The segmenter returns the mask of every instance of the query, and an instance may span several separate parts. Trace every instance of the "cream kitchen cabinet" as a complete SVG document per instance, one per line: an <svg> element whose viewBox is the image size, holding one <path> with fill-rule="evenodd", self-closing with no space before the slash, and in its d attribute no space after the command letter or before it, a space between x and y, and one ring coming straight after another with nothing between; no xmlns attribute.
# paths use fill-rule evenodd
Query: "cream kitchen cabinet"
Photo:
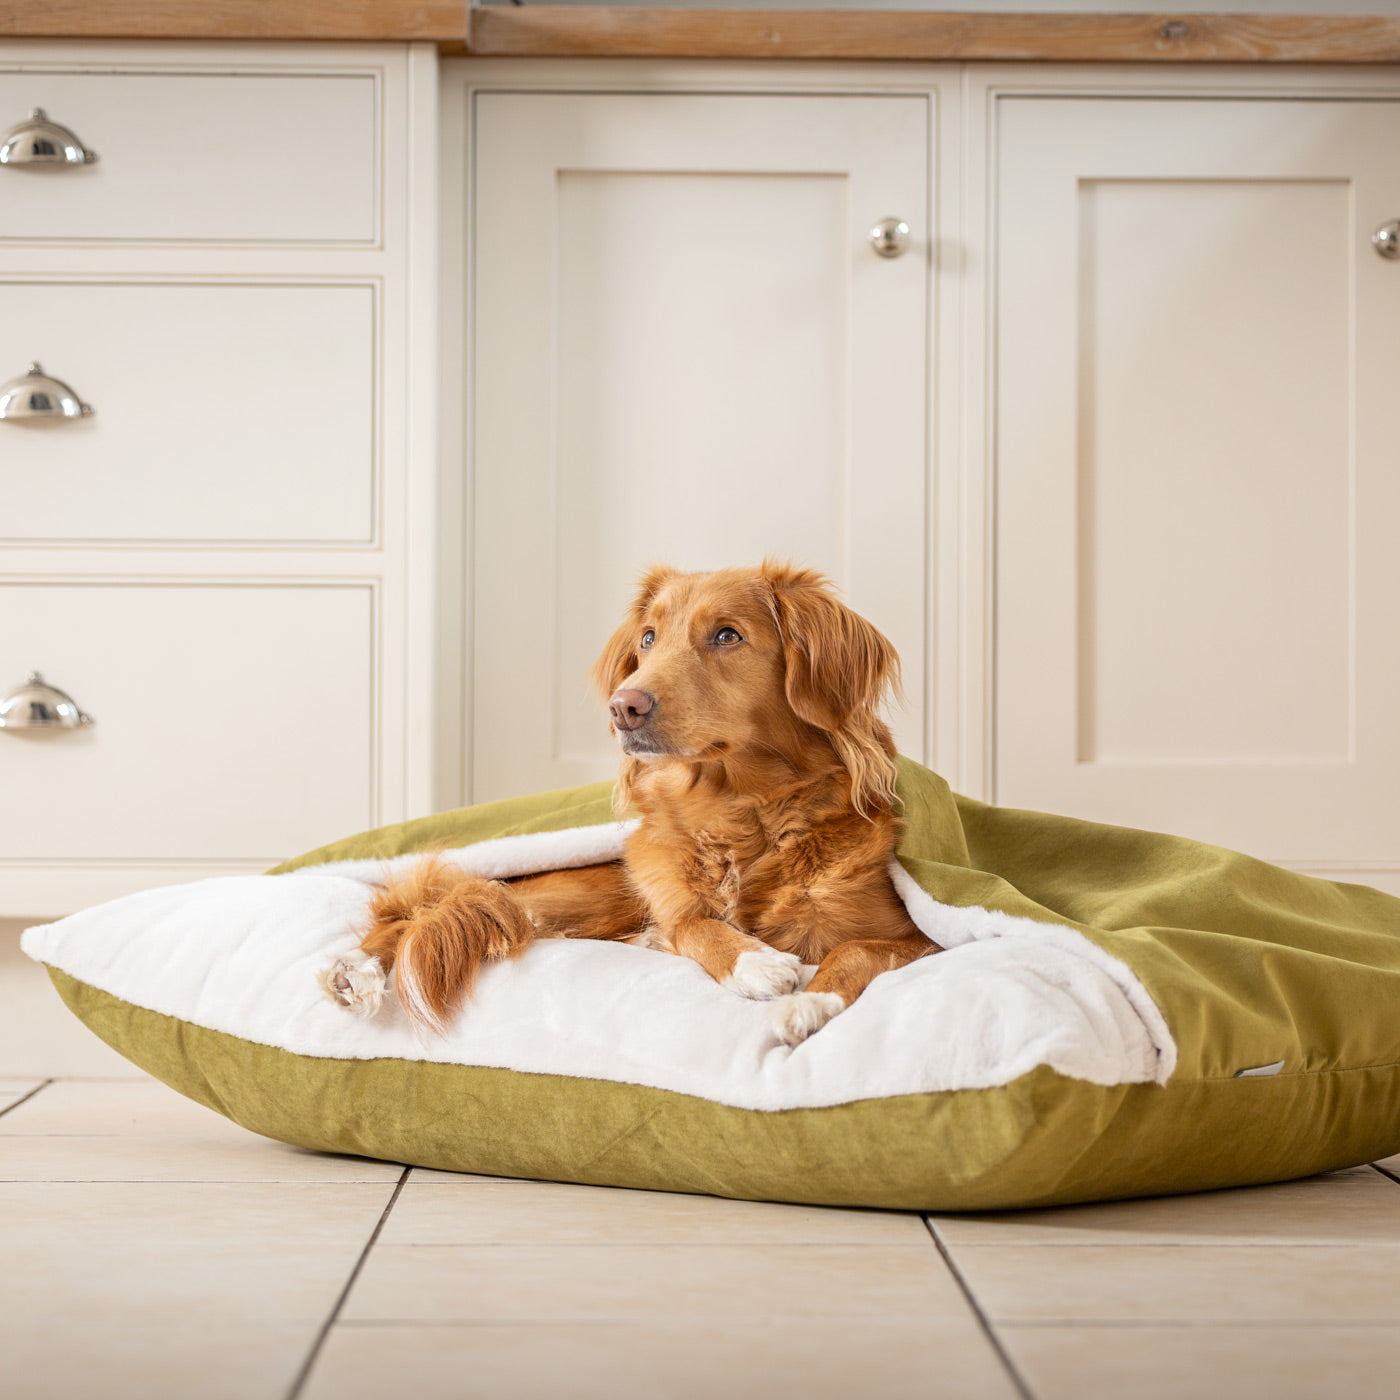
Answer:
<svg viewBox="0 0 1400 1400"><path fill-rule="evenodd" d="M96 410L86 419L0 422L0 698L22 687L30 671L68 692L96 723L74 731L0 727L0 915L51 915L147 885L256 870L340 834L425 811L435 803L431 748L432 669L436 55L429 47L57 44L0 44L0 126L11 127L39 107L99 154L96 163L59 169L0 166L0 381L21 375L31 360L70 385Z"/></svg>
<svg viewBox="0 0 1400 1400"><path fill-rule="evenodd" d="M470 151L472 203L467 215L466 313L471 366L462 441L469 478L469 789L476 801L604 777L616 770L603 707L588 689L588 668L623 610L640 568L656 560L702 569L788 556L824 570L894 639L903 656L908 707L897 720L903 747L922 755L929 712L927 546L932 237L933 93L636 92L625 85L557 91L475 69L449 100L445 144ZM887 219L898 243L880 254L870 234Z"/></svg>
<svg viewBox="0 0 1400 1400"><path fill-rule="evenodd" d="M612 762L585 672L641 565L659 558L700 568L788 553L826 569L901 646L911 702L897 722L900 743L975 797L1194 835L1319 873L1400 888L1400 728L1391 717L1400 685L1400 566L1387 542L1400 526L1395 346L1400 266L1374 251L1372 231L1399 216L1400 82L1393 71L990 66L450 62L443 82L444 212L446 302L444 460L464 464L441 540L467 540L441 637L460 645L463 791L479 799L606 775ZM907 220L912 242L902 260L875 257L865 234L887 214Z"/></svg>
<svg viewBox="0 0 1400 1400"><path fill-rule="evenodd" d="M699 568L786 555L824 569L898 643L908 703L894 716L899 743L973 796L1201 836L1305 869L1400 889L1400 729L1389 719L1400 680L1399 569L1386 542L1400 524L1394 342L1400 263L1379 256L1371 235L1399 215L1400 76L1389 70L532 61L442 63L426 46L5 44L0 52L0 125L42 106L100 152L98 163L62 173L0 169L0 381L38 359L97 408L94 417L40 430L0 421L0 695L38 669L98 719L93 729L41 737L0 731L0 912L49 914L143 885L264 865L343 831L447 806L608 775L614 762L586 673L642 566L659 559ZM885 220L908 227L898 257L880 257L869 236ZM124 790L160 768L161 779L114 828Z"/></svg>
<svg viewBox="0 0 1400 1400"><path fill-rule="evenodd" d="M1004 94L996 104L993 258L995 540L995 797L1006 804L1072 812L1106 822L1178 831L1337 878L1400 886L1400 624L1400 474L1395 470L1400 433L1400 263L1378 255L1372 233L1400 215L1400 100L1309 91L1286 97L1258 93Z"/></svg>

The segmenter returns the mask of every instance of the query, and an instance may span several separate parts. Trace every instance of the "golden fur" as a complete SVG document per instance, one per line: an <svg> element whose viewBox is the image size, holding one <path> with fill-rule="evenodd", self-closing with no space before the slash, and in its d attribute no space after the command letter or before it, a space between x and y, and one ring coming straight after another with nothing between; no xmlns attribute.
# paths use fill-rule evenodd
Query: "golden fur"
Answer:
<svg viewBox="0 0 1400 1400"><path fill-rule="evenodd" d="M631 609L594 666L593 681L613 705L613 729L623 753L615 798L620 811L634 807L642 822L626 843L624 862L497 883L430 862L379 892L361 951L387 969L397 963L399 998L415 1021L440 1028L456 1008L484 962L513 956L537 936L632 940L689 957L744 995L805 1003L784 1013L782 1036L793 1044L854 999L878 973L940 950L913 926L888 877L896 836L893 741L878 712L888 690L898 687L898 658L886 637L835 598L821 575L769 561L760 567L690 575L659 567L645 575ZM804 995L798 962L820 965Z"/></svg>

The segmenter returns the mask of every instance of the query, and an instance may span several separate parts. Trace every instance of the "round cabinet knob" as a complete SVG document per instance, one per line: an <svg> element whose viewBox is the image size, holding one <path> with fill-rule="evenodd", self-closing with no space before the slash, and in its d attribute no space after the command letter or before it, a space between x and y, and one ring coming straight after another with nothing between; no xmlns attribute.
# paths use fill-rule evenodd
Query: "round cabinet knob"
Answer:
<svg viewBox="0 0 1400 1400"><path fill-rule="evenodd" d="M15 377L0 386L0 420L64 420L91 416L96 411L81 399L68 384L44 373L41 364L32 361L25 375Z"/></svg>
<svg viewBox="0 0 1400 1400"><path fill-rule="evenodd" d="M873 249L879 256L889 259L901 256L908 249L910 238L910 229L906 222L895 217L888 217L880 221L870 230L869 241Z"/></svg>
<svg viewBox="0 0 1400 1400"><path fill-rule="evenodd" d="M0 699L0 729L21 730L45 730L82 728L91 726L94 722L67 693L46 683L40 673L36 671L30 673L25 683Z"/></svg>
<svg viewBox="0 0 1400 1400"><path fill-rule="evenodd" d="M28 118L10 128L0 140L0 165L42 167L80 166L98 161L97 153L87 148L71 130L49 119L43 108L34 108Z"/></svg>
<svg viewBox="0 0 1400 1400"><path fill-rule="evenodd" d="M1400 219L1388 221L1380 226L1372 236L1372 244L1380 256L1392 260L1400 259Z"/></svg>

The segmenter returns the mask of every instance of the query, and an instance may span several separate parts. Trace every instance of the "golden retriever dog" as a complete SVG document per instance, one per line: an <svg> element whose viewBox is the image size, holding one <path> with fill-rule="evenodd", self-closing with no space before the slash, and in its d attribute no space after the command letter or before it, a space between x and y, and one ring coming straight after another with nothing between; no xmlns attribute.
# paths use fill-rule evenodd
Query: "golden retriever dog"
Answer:
<svg viewBox="0 0 1400 1400"><path fill-rule="evenodd" d="M898 657L886 637L836 598L824 578L811 571L767 561L762 567L687 574L660 567L646 574L625 620L592 669L622 755L614 807L640 815L619 862L495 882L430 859L377 892L359 959L343 959L326 974L326 990L342 1004L372 1014L392 967L400 1000L413 1022L440 1030L457 1009L484 963L514 956L537 937L621 940L693 959L718 982L745 997L772 1001L771 1022L779 1040L795 1046L852 1003L878 974L942 950L915 927L892 886L889 870L897 836L894 743L878 709L898 680Z"/></svg>

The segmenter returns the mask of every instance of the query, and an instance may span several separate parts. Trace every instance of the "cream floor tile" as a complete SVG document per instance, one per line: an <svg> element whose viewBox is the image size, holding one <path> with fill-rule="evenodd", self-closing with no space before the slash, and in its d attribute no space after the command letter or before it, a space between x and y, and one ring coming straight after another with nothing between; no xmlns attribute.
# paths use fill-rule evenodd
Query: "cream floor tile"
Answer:
<svg viewBox="0 0 1400 1400"><path fill-rule="evenodd" d="M932 1245L925 1226L918 1215L783 1205L669 1193L545 1183L463 1184L423 1183L411 1177L380 1237L382 1244L628 1244L632 1243L839 1244Z"/></svg>
<svg viewBox="0 0 1400 1400"><path fill-rule="evenodd" d="M313 1373L303 1400L377 1400L386 1395L411 1394L414 1400L461 1400L465 1397L514 1400L566 1395L571 1400L701 1400L851 1400L855 1397L909 1400L1014 1400L1016 1392L981 1332L920 1322L901 1325L863 1324L834 1336L829 1328L785 1321L777 1325L756 1319L722 1328L655 1323L650 1325L421 1327L353 1326L335 1328Z"/></svg>
<svg viewBox="0 0 1400 1400"><path fill-rule="evenodd" d="M0 1136L40 1134L137 1134L148 1136L188 1135L192 1131L237 1131L224 1117L185 1097L150 1076L127 1079L61 1079L50 1083L43 1093L0 1120Z"/></svg>
<svg viewBox="0 0 1400 1400"><path fill-rule="evenodd" d="M246 1321L319 1324L326 1319L392 1194L388 1184L161 1184L13 1183L0 1186L0 1321L19 1334L46 1335L50 1345L61 1350L76 1318L88 1326L143 1329L156 1319L178 1331Z"/></svg>
<svg viewBox="0 0 1400 1400"><path fill-rule="evenodd" d="M0 1136L0 1182L121 1183L164 1182L204 1183L351 1182L394 1184L404 1171L401 1165L306 1151L238 1130L242 1137L173 1137L151 1139L127 1135Z"/></svg>
<svg viewBox="0 0 1400 1400"><path fill-rule="evenodd" d="M62 1326L10 1328L1 1325L0 1390L8 1400L191 1400L274 1400L286 1394L314 1343L319 1326L264 1321L224 1323L204 1318L197 1327L183 1325L179 1319L126 1319L114 1326L100 1313L74 1322L70 1315Z"/></svg>
<svg viewBox="0 0 1400 1400"><path fill-rule="evenodd" d="M396 1182L403 1171L399 1165L304 1151L253 1134L153 1079L56 1081L0 1119L0 1181L203 1181L207 1182L344 1181Z"/></svg>
<svg viewBox="0 0 1400 1400"><path fill-rule="evenodd" d="M1311 1326L1197 1327L1081 1327L999 1328L1002 1342L1039 1400L1199 1400L1345 1400L1392 1395L1397 1392L1397 1359L1400 1355L1400 1328L1386 1327Z"/></svg>
<svg viewBox="0 0 1400 1400"><path fill-rule="evenodd" d="M955 1245L951 1254L968 1286L994 1324L1076 1322L1202 1323L1275 1322L1308 1325L1336 1322L1400 1324L1400 1247L1381 1245L1160 1246L1156 1245L1086 1246Z"/></svg>
<svg viewBox="0 0 1400 1400"><path fill-rule="evenodd" d="M2 1077L0 1081L0 1114L3 1114L17 1102L40 1087L46 1081L35 1078L18 1078ZM0 1118L0 1125L3 1125L3 1118Z"/></svg>
<svg viewBox="0 0 1400 1400"><path fill-rule="evenodd" d="M941 1237L950 1244L1042 1245L1053 1244L1259 1244L1384 1243L1400 1245L1400 1186L1368 1166L1287 1183L1190 1195L980 1216L939 1216L932 1219Z"/></svg>
<svg viewBox="0 0 1400 1400"><path fill-rule="evenodd" d="M97 1038L70 1013L57 994L44 968L21 953L18 940L25 927L46 921L41 918L0 920L0 1075L42 1078L58 1075L97 1075L130 1076L142 1073Z"/></svg>
<svg viewBox="0 0 1400 1400"><path fill-rule="evenodd" d="M345 1322L622 1322L655 1324L659 1306L678 1311L698 1325L727 1326L763 1318L783 1326L799 1321L840 1326L896 1321L977 1325L964 1297L932 1244L926 1246L850 1246L734 1245L377 1246L366 1262L341 1316Z"/></svg>

